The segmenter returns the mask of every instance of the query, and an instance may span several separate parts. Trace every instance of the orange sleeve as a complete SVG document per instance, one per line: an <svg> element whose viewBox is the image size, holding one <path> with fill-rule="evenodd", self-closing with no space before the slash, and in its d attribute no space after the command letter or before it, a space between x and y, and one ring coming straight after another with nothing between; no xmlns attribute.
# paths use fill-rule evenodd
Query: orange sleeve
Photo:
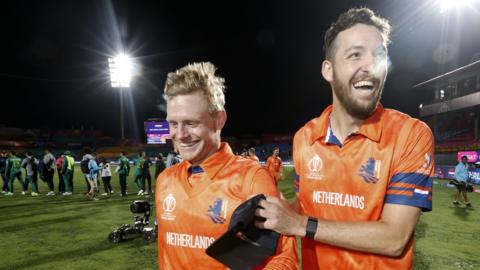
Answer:
<svg viewBox="0 0 480 270"><path fill-rule="evenodd" d="M280 178L280 176L283 172L283 162L280 157L279 159L280 163L277 170L277 174L279 175Z"/></svg>
<svg viewBox="0 0 480 270"><path fill-rule="evenodd" d="M295 237L282 235L279 240L277 247L276 254L268 259L264 264L257 267L254 269L281 270L298 270L297 242ZM252 181L252 194L257 194L262 193L266 195L279 197L280 193L271 175L264 168L257 170Z"/></svg>
<svg viewBox="0 0 480 270"><path fill-rule="evenodd" d="M271 162L271 158L269 157L268 156L266 163L265 162L265 167L268 171L270 168Z"/></svg>
<svg viewBox="0 0 480 270"><path fill-rule="evenodd" d="M304 131L304 127L295 134L292 147L292 155L294 166L295 179L294 180L294 185L297 199L299 198L300 184L300 177L298 176L302 174L302 163L301 161L302 153L298 153L303 149L302 144L305 139Z"/></svg>
<svg viewBox="0 0 480 270"><path fill-rule="evenodd" d="M251 182L251 189L246 191L249 194L254 195L262 193L266 195L274 196L279 197L280 193L278 189L275 184L275 181L269 172L264 168L257 168L253 176L253 178Z"/></svg>

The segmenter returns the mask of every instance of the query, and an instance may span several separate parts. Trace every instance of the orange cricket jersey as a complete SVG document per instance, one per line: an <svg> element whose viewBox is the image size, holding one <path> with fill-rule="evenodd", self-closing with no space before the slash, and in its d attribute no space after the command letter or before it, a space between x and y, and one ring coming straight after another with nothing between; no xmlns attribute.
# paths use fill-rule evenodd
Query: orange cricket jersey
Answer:
<svg viewBox="0 0 480 270"><path fill-rule="evenodd" d="M271 174L278 183L282 169L282 161L280 157L271 155L273 156L268 157L268 158L266 162L265 167Z"/></svg>
<svg viewBox="0 0 480 270"><path fill-rule="evenodd" d="M297 198L303 214L321 219L335 221L380 221L383 207L385 203L408 205L418 207L425 211L432 210L432 177L434 172L433 151L433 135L427 125L420 121L394 110L386 109L379 105L373 115L366 119L358 132L351 134L342 146L329 127L329 122L332 106L328 107L319 117L312 120L299 130L294 137L293 153L296 175ZM306 238L302 238L302 264L304 269L411 269L413 265L413 236L400 257L393 257L364 253L324 244Z"/></svg>
<svg viewBox="0 0 480 270"><path fill-rule="evenodd" d="M188 161L184 161L163 171L157 178L155 198L156 212L156 217L158 224L158 246L159 266L161 270L176 269L227 269L224 265L207 255L204 251L210 244L227 231L231 216L236 207L253 195L261 193L268 195L279 196L279 192L269 173L255 162L234 155L228 144L222 143L221 149L198 166L192 166ZM298 269L295 237L285 237L281 236L277 248L277 254L267 260L265 269ZM193 184L189 183L189 177Z"/></svg>

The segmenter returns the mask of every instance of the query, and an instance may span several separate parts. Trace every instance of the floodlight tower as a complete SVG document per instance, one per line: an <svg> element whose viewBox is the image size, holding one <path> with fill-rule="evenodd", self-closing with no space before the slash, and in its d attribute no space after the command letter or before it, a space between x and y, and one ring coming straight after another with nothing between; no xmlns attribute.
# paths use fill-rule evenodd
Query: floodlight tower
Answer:
<svg viewBox="0 0 480 270"><path fill-rule="evenodd" d="M443 13L455 8L456 9L458 9L466 7L471 7L474 1L475 0L454 0L456 1L450 0L437 0L440 6L440 13Z"/></svg>
<svg viewBox="0 0 480 270"><path fill-rule="evenodd" d="M108 58L110 79L112 88L119 88L120 92L120 110L121 132L121 139L125 139L124 124L123 96L123 91L124 91L130 88L130 83L132 78L133 72L133 61L128 55L121 53L112 58Z"/></svg>

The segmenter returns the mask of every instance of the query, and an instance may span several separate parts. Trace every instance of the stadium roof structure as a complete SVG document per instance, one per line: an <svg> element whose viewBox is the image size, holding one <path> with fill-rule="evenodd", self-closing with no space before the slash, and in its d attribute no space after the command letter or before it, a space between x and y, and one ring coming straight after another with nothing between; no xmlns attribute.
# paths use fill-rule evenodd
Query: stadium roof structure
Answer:
<svg viewBox="0 0 480 270"><path fill-rule="evenodd" d="M438 76L418 84L413 87L417 89L434 90L434 99L428 103L420 105L420 116L424 117L441 113L445 113L466 108L477 107L480 105L480 60L474 62L454 70Z"/></svg>
<svg viewBox="0 0 480 270"><path fill-rule="evenodd" d="M451 80L455 78L456 79L459 75L471 73L469 72L474 71L480 71L480 60L479 60L449 72L443 74L420 83L413 86L413 88L427 88L431 86L435 87L443 85Z"/></svg>

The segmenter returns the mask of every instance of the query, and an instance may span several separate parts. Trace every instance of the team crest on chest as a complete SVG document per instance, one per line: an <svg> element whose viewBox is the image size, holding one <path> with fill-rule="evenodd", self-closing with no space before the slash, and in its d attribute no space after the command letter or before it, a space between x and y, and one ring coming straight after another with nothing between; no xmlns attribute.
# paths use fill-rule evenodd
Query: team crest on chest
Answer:
<svg viewBox="0 0 480 270"><path fill-rule="evenodd" d="M207 211L207 215L211 220L213 223L218 224L223 224L226 220L228 201L229 200L224 200L220 198L216 198L214 202L210 205L209 204L209 208Z"/></svg>
<svg viewBox="0 0 480 270"><path fill-rule="evenodd" d="M175 210L176 204L176 200L173 195L171 193L167 195L163 201L162 207L164 212L161 214L161 218L165 220L174 220L176 216L171 213Z"/></svg>
<svg viewBox="0 0 480 270"><path fill-rule="evenodd" d="M379 181L381 165L381 160L375 160L374 158L370 157L365 164L361 166L359 173L359 175L363 178L366 183L371 183L375 184Z"/></svg>
<svg viewBox="0 0 480 270"><path fill-rule="evenodd" d="M323 179L323 175L321 172L323 168L323 162L321 158L320 158L318 154L315 154L307 163L307 167L308 171L306 173L305 177L308 179L319 180Z"/></svg>

